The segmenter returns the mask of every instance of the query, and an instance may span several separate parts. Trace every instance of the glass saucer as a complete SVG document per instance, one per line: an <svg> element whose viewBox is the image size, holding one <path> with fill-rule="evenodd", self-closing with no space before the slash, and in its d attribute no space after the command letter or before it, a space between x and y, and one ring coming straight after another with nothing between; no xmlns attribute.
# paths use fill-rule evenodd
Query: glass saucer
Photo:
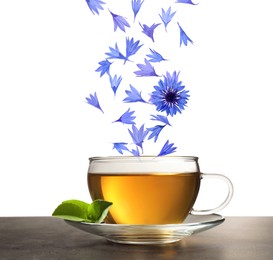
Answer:
<svg viewBox="0 0 273 260"><path fill-rule="evenodd" d="M183 238L207 230L216 226L224 222L225 218L222 216L217 214L203 215L194 215L190 214L182 224L151 225L140 225L118 224L109 224L103 223L99 224L95 223L75 222L73 221L65 220L65 222L74 227L92 234L104 237L109 241L117 243L126 244L164 244L171 243L179 241Z"/></svg>

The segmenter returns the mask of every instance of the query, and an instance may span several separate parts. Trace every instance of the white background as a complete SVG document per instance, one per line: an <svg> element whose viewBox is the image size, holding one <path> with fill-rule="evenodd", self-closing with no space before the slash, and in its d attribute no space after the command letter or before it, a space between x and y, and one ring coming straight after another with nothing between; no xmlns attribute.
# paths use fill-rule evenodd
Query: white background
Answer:
<svg viewBox="0 0 273 260"><path fill-rule="evenodd" d="M0 216L49 216L61 201L74 198L90 201L86 180L88 157L99 154L109 147L99 146L105 130L96 128L100 119L85 102L85 98L91 91L92 81L91 72L98 67L92 55L96 52L96 38L100 36L91 33L94 27L99 28L99 24L93 23L93 16L84 0L49 0L45 1L33 0L0 0ZM273 51L272 29L273 19L269 0L262 1L246 0L202 0L198 6L185 6L185 21L187 21L187 30L194 42L187 55L182 78L191 92L191 99L182 121L183 128L175 133L180 147L179 154L199 156L201 171L225 174L233 181L235 192L232 202L221 213L225 215L273 215L272 163L273 131L272 123ZM204 201L220 200L225 190L221 183L204 183L201 193L204 200L199 200L200 207L209 206Z"/></svg>

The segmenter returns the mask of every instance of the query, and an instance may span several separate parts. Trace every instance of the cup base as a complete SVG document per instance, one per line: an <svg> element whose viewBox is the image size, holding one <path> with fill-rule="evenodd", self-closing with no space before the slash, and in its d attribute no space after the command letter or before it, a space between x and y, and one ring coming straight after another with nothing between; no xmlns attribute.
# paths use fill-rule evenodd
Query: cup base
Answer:
<svg viewBox="0 0 273 260"><path fill-rule="evenodd" d="M148 235L149 234L145 235L138 234L123 236L113 236L107 237L107 240L111 242L120 244L143 245L153 245L168 244L177 242L181 240L186 237L191 236L191 232L183 232L183 234L180 233L176 235L177 234L172 234L166 235L168 234L160 235L152 235L154 234Z"/></svg>

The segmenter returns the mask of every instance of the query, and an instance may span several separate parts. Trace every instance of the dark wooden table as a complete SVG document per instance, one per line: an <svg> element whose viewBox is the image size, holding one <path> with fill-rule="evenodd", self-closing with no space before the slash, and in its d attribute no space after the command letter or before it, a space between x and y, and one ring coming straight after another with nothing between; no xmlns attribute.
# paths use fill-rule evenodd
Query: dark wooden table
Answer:
<svg viewBox="0 0 273 260"><path fill-rule="evenodd" d="M34 259L78 259L82 260L87 259L107 259L123 259L138 260L147 259L151 260L156 259L193 259L191 260L205 259L214 260L212 259L229 260L240 259L273 260L273 217L227 217L224 223L214 228L198 234L186 238L176 243L158 246L121 245L108 242L104 238L96 236L74 228L67 224L63 220L51 217L0 217L0 259L25 259L29 260Z"/></svg>

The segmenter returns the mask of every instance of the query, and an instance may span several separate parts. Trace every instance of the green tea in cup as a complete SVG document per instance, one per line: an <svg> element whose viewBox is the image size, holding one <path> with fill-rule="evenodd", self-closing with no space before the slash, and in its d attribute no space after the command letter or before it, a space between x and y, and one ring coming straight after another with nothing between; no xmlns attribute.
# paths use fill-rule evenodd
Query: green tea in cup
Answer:
<svg viewBox="0 0 273 260"><path fill-rule="evenodd" d="M113 203L105 222L119 224L140 224L144 225L167 224L182 224L190 212L203 213L207 214L221 209L229 203L233 191L231 182L224 175L212 175L200 173L197 157L187 156L176 156L154 157L149 156L131 157L94 157L90 159L88 174L88 187L92 200L102 199ZM226 181L229 187L229 192L225 201L217 208L213 210L194 211L193 206L198 195L201 179L207 176L211 176L220 178Z"/></svg>

